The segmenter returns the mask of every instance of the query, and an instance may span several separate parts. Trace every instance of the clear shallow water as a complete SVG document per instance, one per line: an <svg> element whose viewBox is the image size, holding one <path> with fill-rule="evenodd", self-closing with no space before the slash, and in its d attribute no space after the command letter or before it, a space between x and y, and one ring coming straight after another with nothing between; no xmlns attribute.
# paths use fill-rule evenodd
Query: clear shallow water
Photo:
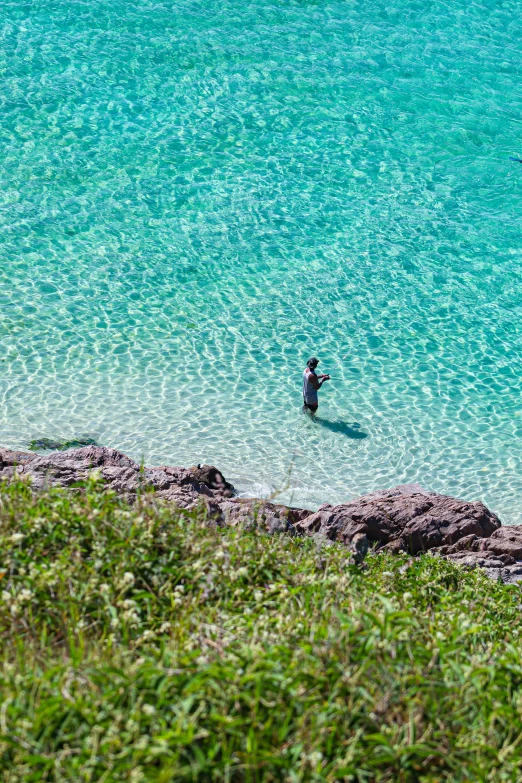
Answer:
<svg viewBox="0 0 522 783"><path fill-rule="evenodd" d="M22 447L33 437L70 437L86 434L150 463L214 462L246 493L264 494L287 488L279 497L311 507L405 481L487 503L507 522L522 522L521 273L522 166L507 159L522 152L521 22L515 2L287 2L169 2L98 0L6 1L0 19L0 443ZM301 374L307 357L317 353L334 380L321 393L321 414L327 426L314 425L300 413Z"/></svg>

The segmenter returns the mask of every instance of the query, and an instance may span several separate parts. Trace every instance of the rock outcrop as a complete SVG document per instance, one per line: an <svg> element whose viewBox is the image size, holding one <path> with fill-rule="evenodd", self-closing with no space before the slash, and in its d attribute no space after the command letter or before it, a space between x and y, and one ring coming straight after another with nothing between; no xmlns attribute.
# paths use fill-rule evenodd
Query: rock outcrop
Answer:
<svg viewBox="0 0 522 783"><path fill-rule="evenodd" d="M349 546L355 563L362 563L369 546L394 552L425 553L435 554L464 566L484 568L491 577L507 582L522 581L522 527L502 527L499 519L480 502L468 502L422 489L419 485L413 484L376 492L336 506L325 504L316 512L279 505L260 500L234 497L234 488L217 468L207 465L185 468L168 466L144 467L115 449L91 445L43 455L0 448L0 480L11 480L15 474L29 481L35 491L50 486L66 487L87 480L94 470L109 488L133 500L141 490L153 489L157 496L183 509L190 509L203 505L213 523L235 526L258 526L272 533L280 532L317 536Z"/></svg>
<svg viewBox="0 0 522 783"><path fill-rule="evenodd" d="M15 465L20 467L36 458L36 454L12 450L4 448L0 448L0 476L5 476L6 477L14 471L9 472L9 468L14 468ZM2 473L5 469L6 473Z"/></svg>
<svg viewBox="0 0 522 783"><path fill-rule="evenodd" d="M318 534L352 547L357 536L364 535L374 546L396 553L403 551L413 554L429 552L469 568L481 567L492 578L508 583L522 582L522 526L501 526L501 521L480 502L468 502L424 490L418 485L412 484L376 492L337 506L324 505L316 512L309 514L295 525L298 532L311 535Z"/></svg>
<svg viewBox="0 0 522 783"><path fill-rule="evenodd" d="M139 489L154 488L162 497L170 492L193 493L198 495L228 497L234 494L232 485L227 482L223 475L217 468L208 465L186 468L166 466L147 468L143 468L136 462L122 453L113 449L97 446L88 446L44 455L0 449L0 479L12 477L15 473L29 480L33 488L40 489L46 486L59 486L66 487L88 478L95 470L109 487L122 494L134 497Z"/></svg>
<svg viewBox="0 0 522 783"><path fill-rule="evenodd" d="M337 506L324 505L297 524L298 530L304 533L323 533L328 539L348 544L356 534L364 533L370 542L386 547L393 552L406 551L415 554L455 543L466 536L488 537L501 526L500 520L480 502L469 503L447 496L423 490L419 485L411 484L376 492Z"/></svg>
<svg viewBox="0 0 522 783"><path fill-rule="evenodd" d="M522 581L522 526L504 526L497 529L488 537L482 537L475 535L467 535L451 546L443 546L438 550L438 554L458 564L470 567L480 567L484 569L492 576L506 582L517 582Z"/></svg>
<svg viewBox="0 0 522 783"><path fill-rule="evenodd" d="M108 487L132 500L136 497L139 490L153 489L156 496L187 510L203 505L209 517L217 524L244 525L256 524L270 532L295 532L293 525L309 512L257 500L235 498L233 487L216 467L207 465L186 468L169 466L143 467L122 453L113 449L92 445L86 447L54 452L45 455L0 449L0 479L12 479L15 474L28 481L36 491L50 486L67 487L87 480L95 471Z"/></svg>
<svg viewBox="0 0 522 783"><path fill-rule="evenodd" d="M471 535L464 537L451 546L442 547L440 551L442 555L452 556L466 552L482 553L486 552L501 557L505 559L506 564L511 564L517 560L522 560L522 529L518 526L509 527L498 527L489 537L480 537L476 535Z"/></svg>
<svg viewBox="0 0 522 783"><path fill-rule="evenodd" d="M225 524L236 526L240 525L246 527L253 525L263 528L271 533L285 532L296 535L296 524L312 512L300 509L292 508L256 499L242 498L234 498L219 503Z"/></svg>
<svg viewBox="0 0 522 783"><path fill-rule="evenodd" d="M459 565L470 568L480 568L486 571L487 575L493 579L512 584L522 582L522 560L515 560L508 555L503 554L498 556L487 550L475 552L463 551L445 555L434 549L435 553Z"/></svg>

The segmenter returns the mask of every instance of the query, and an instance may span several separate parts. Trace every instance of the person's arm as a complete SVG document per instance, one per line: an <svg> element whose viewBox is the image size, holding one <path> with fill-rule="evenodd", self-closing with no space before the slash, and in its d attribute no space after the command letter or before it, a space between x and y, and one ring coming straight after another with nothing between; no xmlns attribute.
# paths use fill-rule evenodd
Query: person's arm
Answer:
<svg viewBox="0 0 522 783"><path fill-rule="evenodd" d="M309 374L309 380L311 385L316 391L320 389L322 385L325 381L330 379L330 375L324 375L318 376L314 373ZM318 379L321 378L321 380Z"/></svg>

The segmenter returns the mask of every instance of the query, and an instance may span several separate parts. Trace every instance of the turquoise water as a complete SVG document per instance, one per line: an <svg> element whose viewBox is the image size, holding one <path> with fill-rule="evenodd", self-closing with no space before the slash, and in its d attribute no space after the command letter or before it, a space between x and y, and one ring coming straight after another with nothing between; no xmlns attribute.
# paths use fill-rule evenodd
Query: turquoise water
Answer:
<svg viewBox="0 0 522 783"><path fill-rule="evenodd" d="M31 438L88 435L150 463L216 462L244 493L271 494L310 507L405 481L487 503L507 522L522 522L521 375L522 166L508 157L522 154L521 19L515 2L421 1L319 2L144 0L6 0L0 18L0 443L23 448ZM306 359L314 352L333 379L321 393L321 426L300 413L301 376Z"/></svg>

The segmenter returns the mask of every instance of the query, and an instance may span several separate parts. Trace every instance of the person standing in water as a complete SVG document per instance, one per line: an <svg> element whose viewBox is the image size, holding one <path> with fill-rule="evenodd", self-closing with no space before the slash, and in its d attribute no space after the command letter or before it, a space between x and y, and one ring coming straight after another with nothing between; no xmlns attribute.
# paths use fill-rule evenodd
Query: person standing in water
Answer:
<svg viewBox="0 0 522 783"><path fill-rule="evenodd" d="M306 368L303 375L303 397L304 401L303 412L310 412L311 416L315 414L318 408L318 391L324 382L330 379L330 375L317 375L315 371L319 362L315 356L308 360Z"/></svg>

